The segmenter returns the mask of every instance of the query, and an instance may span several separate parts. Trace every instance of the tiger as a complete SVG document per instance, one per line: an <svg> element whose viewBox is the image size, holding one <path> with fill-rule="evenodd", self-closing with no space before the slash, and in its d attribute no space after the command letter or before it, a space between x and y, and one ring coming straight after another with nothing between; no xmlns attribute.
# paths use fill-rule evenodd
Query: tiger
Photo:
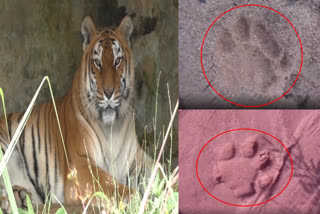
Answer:
<svg viewBox="0 0 320 214"><path fill-rule="evenodd" d="M134 92L134 80L135 76L134 59L129 42L133 31L133 24L130 16L125 16L118 27L108 27L97 29L89 16L83 19L81 26L81 32L83 39L83 50L81 63L76 72L71 85L65 96L55 99L56 107L61 128L64 145L61 137L53 103L51 102L35 105L16 146L7 164L8 173L13 187L17 187L19 191L16 195L26 195L20 193L20 187L32 196L32 204L44 204L49 194L56 196L51 198L53 203L77 204L81 203L77 195L100 189L111 197L116 191L126 198L138 188L141 180L150 178L153 164L153 160L144 150L138 142L135 129ZM7 115L8 123L8 134L4 117L0 118L0 143L3 154L6 150L11 138L23 116L23 113L12 113ZM25 204L25 198L19 198L21 205ZM93 177L101 182L93 182Z"/></svg>

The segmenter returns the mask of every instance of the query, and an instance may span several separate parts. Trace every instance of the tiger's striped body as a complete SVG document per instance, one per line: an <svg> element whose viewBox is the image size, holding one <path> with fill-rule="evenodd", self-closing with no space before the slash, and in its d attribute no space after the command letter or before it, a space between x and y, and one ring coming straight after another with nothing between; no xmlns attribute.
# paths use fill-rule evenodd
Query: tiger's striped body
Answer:
<svg viewBox="0 0 320 214"><path fill-rule="evenodd" d="M71 88L63 98L55 100L66 147L67 159L65 155L53 106L50 102L35 106L11 158L7 166L12 184L22 186L32 193L33 203L44 203L47 191L54 194L59 200L68 204L80 203L72 194L76 190L82 194L88 191L98 190L100 186L107 195L113 195L115 186L113 182L113 178L118 182L117 187L118 191L128 195L130 190L125 186L130 183L132 187L136 187L141 176L149 177L151 173L152 159L146 155L137 142L135 130L134 112L132 104L133 100L134 67L132 54L129 45L129 38L132 32L132 23L128 16L124 18L117 30L107 29L96 31L91 19L87 17L83 22L81 31L84 38L84 51L82 61L75 75ZM9 135L12 136L22 117L23 113L8 114ZM0 118L0 139L1 146L4 152L9 142L7 135L4 118ZM69 172L74 169L77 171L77 178L80 185L76 185L74 180L67 179ZM92 173L101 180L100 185L92 183ZM71 163L69 168L67 162Z"/></svg>

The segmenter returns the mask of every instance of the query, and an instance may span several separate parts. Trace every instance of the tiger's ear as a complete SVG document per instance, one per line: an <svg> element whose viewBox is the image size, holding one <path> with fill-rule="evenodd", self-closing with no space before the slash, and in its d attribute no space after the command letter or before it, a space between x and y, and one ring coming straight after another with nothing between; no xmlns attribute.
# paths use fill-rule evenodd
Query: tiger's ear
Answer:
<svg viewBox="0 0 320 214"><path fill-rule="evenodd" d="M86 16L82 22L81 28L81 32L83 39L83 50L84 52L87 46L90 42L93 37L93 36L96 31L95 25L94 24L89 16Z"/></svg>
<svg viewBox="0 0 320 214"><path fill-rule="evenodd" d="M125 39L129 42L133 29L133 24L131 18L129 16L125 16L122 20L118 28L118 31L123 35Z"/></svg>

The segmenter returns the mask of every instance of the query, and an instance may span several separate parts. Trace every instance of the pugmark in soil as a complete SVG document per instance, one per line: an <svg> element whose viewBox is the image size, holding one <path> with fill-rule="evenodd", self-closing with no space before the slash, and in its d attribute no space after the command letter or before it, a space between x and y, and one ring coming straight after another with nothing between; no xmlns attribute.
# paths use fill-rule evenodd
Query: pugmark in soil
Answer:
<svg viewBox="0 0 320 214"><path fill-rule="evenodd" d="M303 213L318 214L320 209L320 110L205 110L183 110L183 118L179 118L179 137L180 141L179 148L180 183L179 190L180 210L182 214L204 213L244 213L248 214L265 213ZM229 132L216 138L202 150L205 143L213 137L227 130L235 129L241 127L255 128L271 134L281 141L290 153L293 163L293 174L289 184L282 193L278 195L287 184L291 173L291 161L287 152L282 145L273 138L262 133L256 133L252 131L239 131ZM221 201L237 205L248 205L259 204L272 198L277 195L275 199L261 205L249 207L239 207L226 204ZM219 200L214 200L203 188L204 187L211 194ZM195 164L198 159L197 173L195 169ZM201 156L197 157L202 149Z"/></svg>
<svg viewBox="0 0 320 214"><path fill-rule="evenodd" d="M276 178L283 162L281 151L275 150L271 143L262 136L257 136L253 138L251 137L246 140L248 141L241 144L239 150L233 149L234 153L234 157L227 160L216 161L212 176L222 181L218 185L224 185L225 187L230 189L235 197L244 199L244 204L249 198L251 202L256 200L257 196L261 196L262 192L267 192L267 188L272 185L272 183ZM218 154L225 154L225 150L220 150Z"/></svg>
<svg viewBox="0 0 320 214"><path fill-rule="evenodd" d="M207 37L204 44L204 56L211 56L212 62L208 59L204 59L206 67L213 63L216 65L215 75L211 74L209 69L206 70L207 75L217 91L231 101L237 101L237 98L242 97L240 104L247 105L252 105L251 98L263 95L266 99L266 103L281 96L285 91L289 89L293 82L290 76L294 74L298 74L299 67L292 63L292 58L299 59L297 56L301 53L294 47L299 44L298 40L293 29L289 30L290 26L280 15L272 11L268 12L274 19L281 20L281 25L285 26L283 30L279 29L279 23L271 23L267 21L263 14L269 9L254 7L239 8L226 14L212 26L208 34L213 34ZM253 104L257 106L257 101ZM283 37L287 37L285 41ZM289 45L288 41L292 42ZM293 50L297 51L295 54Z"/></svg>

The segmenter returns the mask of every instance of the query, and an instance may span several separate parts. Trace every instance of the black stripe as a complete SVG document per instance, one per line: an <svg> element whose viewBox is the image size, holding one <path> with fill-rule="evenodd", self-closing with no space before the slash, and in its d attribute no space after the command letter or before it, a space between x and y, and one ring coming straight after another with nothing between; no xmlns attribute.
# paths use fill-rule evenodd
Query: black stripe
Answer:
<svg viewBox="0 0 320 214"><path fill-rule="evenodd" d="M46 172L47 178L49 177L48 172L48 160L47 143L47 138L49 138L48 141L51 142L51 124L54 123L55 119L53 117L52 119L52 114L51 114L53 106L53 103L51 103L50 105L49 103L49 107L50 108L46 109L47 114L48 114L47 118L48 125L47 124L47 123L44 123L48 126L45 127L45 148L46 164ZM49 188L51 188L50 184L49 186L48 184Z"/></svg>
<svg viewBox="0 0 320 214"><path fill-rule="evenodd" d="M45 136L44 140L45 138L44 144L47 145L47 132L51 133L49 128L48 130L47 123L50 124L50 120L47 120L47 115L48 111L47 109L48 105L46 105L44 111L45 111L44 118L44 125L45 123L44 132ZM50 173L48 169L48 157L46 153L46 180L48 185L47 192L49 194L51 190L50 176L49 172ZM51 145L52 145L51 140L50 138L49 142L50 146L50 153L52 152Z"/></svg>
<svg viewBox="0 0 320 214"><path fill-rule="evenodd" d="M48 150L47 146L48 148L47 143L45 143L45 153L46 163L45 161L46 165L46 175L48 179Z"/></svg>
<svg viewBox="0 0 320 214"><path fill-rule="evenodd" d="M12 134L11 136L12 132L11 134L12 130L12 120L11 122L12 113L10 113L7 118L8 122L9 136L10 139L8 140L11 141L11 140Z"/></svg>
<svg viewBox="0 0 320 214"><path fill-rule="evenodd" d="M55 156L58 156L54 159L57 159L54 161L58 161L57 160L60 156L60 147L56 144L57 145L56 147L55 154L56 152ZM63 106L64 108L64 116L63 120L64 118L64 123L66 123L65 112L65 105ZM60 171L60 169L58 165L55 165L58 167L54 170L57 171L61 172ZM51 132L49 132L49 141L51 141ZM49 130L51 130L51 123L49 123ZM56 172L55 176L56 182L57 180L57 174ZM66 125L63 127L65 128L64 131L66 134ZM57 142L59 142L58 138L57 140L56 138ZM53 121L55 120L50 120ZM61 142L62 144L62 139ZM62 110L62 107L61 108Z"/></svg>
<svg viewBox="0 0 320 214"><path fill-rule="evenodd" d="M129 171L129 176L131 176L134 171L136 167L135 161L132 161Z"/></svg>
<svg viewBox="0 0 320 214"><path fill-rule="evenodd" d="M88 53L86 60L86 64L87 62L86 66L87 70L85 72L86 77L85 82L86 84L87 82L87 81L88 75L90 79L90 74L89 74L91 62L90 64L90 57Z"/></svg>
<svg viewBox="0 0 320 214"><path fill-rule="evenodd" d="M130 180L128 175L126 178L126 183L124 184L128 186L129 184L129 182Z"/></svg>
<svg viewBox="0 0 320 214"><path fill-rule="evenodd" d="M6 146L6 150L7 148L9 143L7 142L8 140L7 139L7 135L2 131L4 130L0 129L0 141L5 148Z"/></svg>
<svg viewBox="0 0 320 214"><path fill-rule="evenodd" d="M39 128L40 126L40 119L41 109L39 106L38 110L37 125L37 129L38 143L38 150L40 153L41 147L40 132Z"/></svg>
<svg viewBox="0 0 320 214"><path fill-rule="evenodd" d="M51 186L49 177L47 177L47 186L46 191L47 189L46 196L49 195L51 191ZM46 198L47 198L48 197L46 197Z"/></svg>
<svg viewBox="0 0 320 214"><path fill-rule="evenodd" d="M95 83L91 77L90 78L90 89L91 91L95 91L95 88L93 87L95 84Z"/></svg>
<svg viewBox="0 0 320 214"><path fill-rule="evenodd" d="M39 174L38 163L36 151L35 145L34 132L34 126L32 124L32 144L33 154L32 152L33 156L34 166L34 170L36 182L37 186L39 184L38 182Z"/></svg>
<svg viewBox="0 0 320 214"><path fill-rule="evenodd" d="M57 191L56 186L57 188L58 174L58 170L57 161L58 157L57 156L57 152L55 152L55 157L54 155L55 160L54 165L55 172L54 185L54 186ZM56 150L58 149L57 147Z"/></svg>
<svg viewBox="0 0 320 214"><path fill-rule="evenodd" d="M49 120L48 120L47 116L48 112L47 108L49 104L47 104L49 103L45 104L44 114L43 118L44 116L44 144L47 144L47 124ZM40 153L40 150L39 151Z"/></svg>
<svg viewBox="0 0 320 214"><path fill-rule="evenodd" d="M131 67L130 54L128 54L128 71L127 71L130 76L131 71Z"/></svg>
<svg viewBox="0 0 320 214"><path fill-rule="evenodd" d="M20 122L25 112L21 112L19 115L18 120L18 124Z"/></svg>
<svg viewBox="0 0 320 214"><path fill-rule="evenodd" d="M24 152L25 138L25 132L26 126L23 130L19 139L20 147L21 154L25 153Z"/></svg>
<svg viewBox="0 0 320 214"><path fill-rule="evenodd" d="M85 67L84 65L85 69L87 67L87 63L88 53L85 57ZM84 79L86 83L87 81L87 75L85 71L84 73Z"/></svg>
<svg viewBox="0 0 320 214"><path fill-rule="evenodd" d="M8 144L7 134L5 134L6 132L5 133L1 127L0 128L0 146L3 154L5 154L5 152L7 149L9 142ZM3 148L4 147L6 148Z"/></svg>
<svg viewBox="0 0 320 214"><path fill-rule="evenodd" d="M47 121L49 122L51 121L47 120L46 113L47 111L48 113L47 107L48 109L48 105L46 105L44 110L45 112L44 116L45 118L44 117L45 124L45 128L44 126L45 130L44 132L45 134L45 144L47 144L47 131L51 132L49 131L51 130L47 128ZM50 150L50 154L52 151L52 142L53 141L49 140Z"/></svg>
<svg viewBox="0 0 320 214"><path fill-rule="evenodd" d="M140 182L141 176L139 175L141 175L139 172L137 179L137 187L139 185L141 181Z"/></svg>
<svg viewBox="0 0 320 214"><path fill-rule="evenodd" d="M52 121L53 123L54 121L55 120L51 117L49 117L53 115L51 113L53 105L52 103L50 106L49 104L49 108L47 112L49 114L48 117L49 118L48 121L48 123L49 121L48 126L46 130L48 130L49 143L50 141L51 143L51 133L50 129L51 131L51 126L50 126Z"/></svg>
<svg viewBox="0 0 320 214"><path fill-rule="evenodd" d="M0 139L1 139L5 140L6 138L4 134L0 131Z"/></svg>
<svg viewBox="0 0 320 214"><path fill-rule="evenodd" d="M18 125L20 123L23 116L25 112L23 112L19 113L19 115L17 121ZM21 149L20 150L22 149L18 147L22 146L21 145L21 143L20 143L18 144L17 145L17 149ZM20 140L18 141L20 142ZM24 129L25 129L25 128L24 127Z"/></svg>
<svg viewBox="0 0 320 214"><path fill-rule="evenodd" d="M61 173L60 164L59 166L60 162L59 162L57 166L57 170L59 174ZM58 146L57 149L58 153L57 151L57 157L60 158L60 149ZM62 157L61 156L61 158L62 158Z"/></svg>
<svg viewBox="0 0 320 214"><path fill-rule="evenodd" d="M45 201L45 196L43 190L42 191L40 187L39 189L39 187L32 178L30 174L30 173L27 160L25 155L24 148L25 138L25 134L23 130L21 137L19 138L22 139L23 143L22 144L23 146L21 147L21 151L25 165L26 171L27 171L27 175L30 181L34 187L37 193L41 199L44 204Z"/></svg>

